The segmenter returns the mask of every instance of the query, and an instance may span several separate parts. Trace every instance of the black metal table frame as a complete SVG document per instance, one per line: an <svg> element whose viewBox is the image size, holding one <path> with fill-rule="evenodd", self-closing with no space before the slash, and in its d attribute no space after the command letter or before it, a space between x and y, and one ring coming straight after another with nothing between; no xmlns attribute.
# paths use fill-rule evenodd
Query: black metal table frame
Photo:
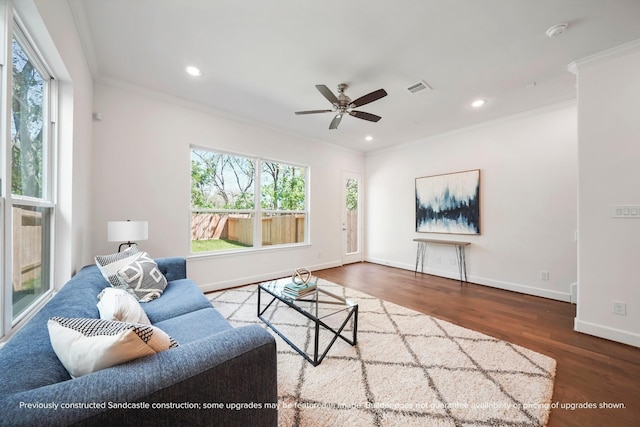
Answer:
<svg viewBox="0 0 640 427"><path fill-rule="evenodd" d="M337 330L328 325L317 317L317 303L332 304L339 304L347 302L342 298L337 296L327 291L317 288L313 295L315 295L315 299L303 299L293 300L272 292L261 284L258 289L258 305L257 309L259 319L261 320L310 363L315 367L319 365L325 357L332 346L339 337L350 345L355 346L357 342L357 333L358 305L355 303L344 321ZM291 341L268 320L263 315L276 300L282 302L299 313L303 315L314 322L314 350L312 358ZM333 338L327 346L323 353L319 356L319 338L320 326L334 334ZM309 302L316 303L316 316L314 316L295 304L296 301ZM353 318L353 336L351 340L341 334L348 323ZM263 290L273 297L271 301L261 311L261 293ZM341 302L325 301L319 301L320 293L328 295L336 299Z"/></svg>

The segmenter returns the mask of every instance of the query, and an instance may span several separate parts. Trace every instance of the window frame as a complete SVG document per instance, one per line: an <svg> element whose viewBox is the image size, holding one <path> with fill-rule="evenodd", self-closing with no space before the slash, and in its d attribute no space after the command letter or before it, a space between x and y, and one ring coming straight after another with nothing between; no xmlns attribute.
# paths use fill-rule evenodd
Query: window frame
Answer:
<svg viewBox="0 0 640 427"><path fill-rule="evenodd" d="M189 254L193 257L203 257L255 252L260 251L306 246L310 244L309 224L310 212L310 167L299 163L258 156L253 156L231 151L196 145L189 145L190 172L192 172L191 161L194 150L203 151L224 155L243 158L254 162L253 191L253 209L227 209L217 208L211 209L193 208L190 197L189 234ZM206 251L193 251L193 241L191 235L193 213L252 214L253 224L252 246L242 248ZM280 164L289 167L300 168L304 169L304 210L268 209L262 207L262 166L264 162ZM300 242L272 244L264 245L262 239L262 219L265 214L273 215L290 214L305 216L303 232L305 238ZM190 187L192 182L190 174Z"/></svg>
<svg viewBox="0 0 640 427"><path fill-rule="evenodd" d="M6 38L0 38L1 50L4 54L0 67L2 80L1 101L2 121L5 131L1 135L2 157L2 178L0 203L2 210L0 217L3 243L0 258L4 264L3 285L0 294L1 303L0 340L4 340L19 328L20 324L34 314L54 292L54 258L56 213L57 139L57 115L58 89L57 82L46 61L15 10L8 5L2 15ZM11 127L13 106L13 42L14 38L43 80L44 90L42 104L42 142L41 185L40 194L36 197L27 195L13 194L12 187L13 166L12 161L12 134ZM42 290L17 313L13 290L14 262L14 208L25 207L41 212L41 232L39 236L41 248L40 265L41 273L39 281Z"/></svg>
<svg viewBox="0 0 640 427"><path fill-rule="evenodd" d="M22 28L18 19L14 19L13 26L11 33L11 44L14 37L18 42L37 72L42 76L45 83L45 92L43 102L43 106L45 109L42 114L43 118L43 148L42 175L43 179L42 194L40 197L36 197L24 195L14 195L11 190L11 185L7 189L7 195L24 201L33 200L42 203L48 203L54 208L54 181L52 172L54 165L52 161L54 148L52 142L54 139L55 119L54 114L57 110L54 106L54 101L58 98L54 94L57 90L54 78L38 52L34 49L32 40ZM7 167L11 166L11 152L9 151L7 155ZM13 50L11 47L10 51L12 55ZM10 81L12 87L12 77ZM10 107L8 111L13 111Z"/></svg>

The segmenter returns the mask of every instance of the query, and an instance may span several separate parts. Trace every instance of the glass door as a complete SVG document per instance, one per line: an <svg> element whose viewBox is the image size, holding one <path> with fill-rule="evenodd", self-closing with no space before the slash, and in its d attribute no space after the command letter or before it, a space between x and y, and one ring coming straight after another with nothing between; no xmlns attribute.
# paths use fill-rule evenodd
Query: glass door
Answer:
<svg viewBox="0 0 640 427"><path fill-rule="evenodd" d="M343 172L342 187L342 230L343 252L343 264L358 262L362 261L363 257L361 248L362 236L362 188L362 178L361 174L347 172Z"/></svg>

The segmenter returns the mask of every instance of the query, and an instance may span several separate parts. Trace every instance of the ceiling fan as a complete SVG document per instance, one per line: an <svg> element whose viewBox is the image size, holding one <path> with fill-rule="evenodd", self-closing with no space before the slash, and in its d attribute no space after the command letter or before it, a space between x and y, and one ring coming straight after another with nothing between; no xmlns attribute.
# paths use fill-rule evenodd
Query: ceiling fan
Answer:
<svg viewBox="0 0 640 427"><path fill-rule="evenodd" d="M317 110L301 111L295 112L296 115L335 112L337 113L330 124L329 129L337 129L342 117L346 114L368 121L378 122L382 117L369 113L353 109L370 103L386 96L387 92L382 88L358 98L352 101L344 92L348 85L343 83L338 85L338 96L336 97L332 91L325 85L317 85L315 86L322 95L332 104L333 108L324 110Z"/></svg>

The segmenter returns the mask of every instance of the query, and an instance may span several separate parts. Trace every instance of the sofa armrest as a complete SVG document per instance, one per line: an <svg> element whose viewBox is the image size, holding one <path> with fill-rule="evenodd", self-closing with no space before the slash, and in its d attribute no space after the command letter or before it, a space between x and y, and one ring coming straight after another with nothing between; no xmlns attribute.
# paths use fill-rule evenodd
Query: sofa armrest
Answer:
<svg viewBox="0 0 640 427"><path fill-rule="evenodd" d="M9 396L0 399L3 415L0 419L0 425L37 425L46 420L47 425L100 425L105 422L114 425L196 425L221 426L234 425L277 426L277 368L275 339L259 325L250 325L224 331L160 353L64 382ZM38 404L39 408L27 407L25 403Z"/></svg>
<svg viewBox="0 0 640 427"><path fill-rule="evenodd" d="M158 264L158 266L162 274L166 277L167 281L171 281L176 280L183 279L187 278L186 267L186 259L181 257L167 257L165 258L157 258L153 260Z"/></svg>

